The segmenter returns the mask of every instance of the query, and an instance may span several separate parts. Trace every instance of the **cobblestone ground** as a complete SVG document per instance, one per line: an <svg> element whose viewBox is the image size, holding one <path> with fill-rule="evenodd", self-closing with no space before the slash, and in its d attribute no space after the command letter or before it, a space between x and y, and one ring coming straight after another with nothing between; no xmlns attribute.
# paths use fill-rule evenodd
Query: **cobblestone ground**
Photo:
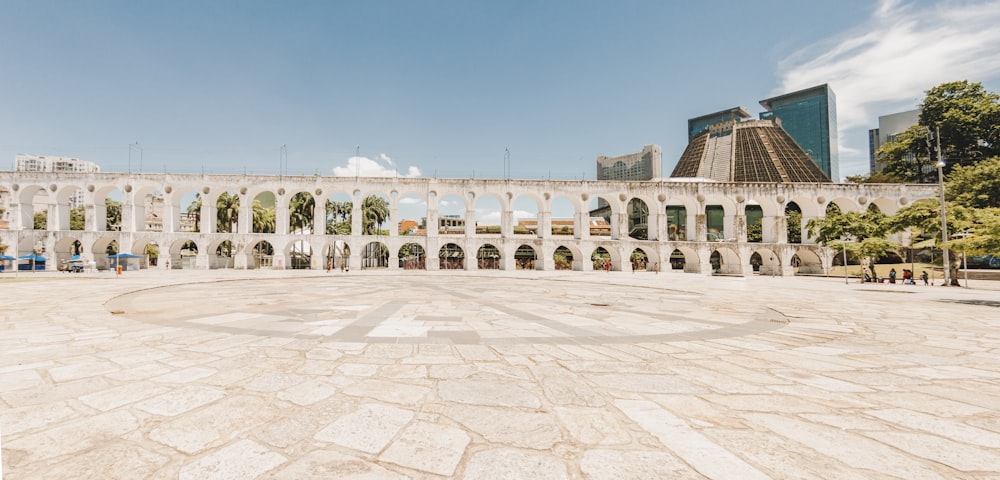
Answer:
<svg viewBox="0 0 1000 480"><path fill-rule="evenodd" d="M998 478L1000 467L1000 285L974 281L973 289L893 285L863 285L822 278L707 278L687 274L548 272L417 273L413 272L143 271L124 274L40 274L0 275L0 440L4 478L383 479L905 478Z"/></svg>

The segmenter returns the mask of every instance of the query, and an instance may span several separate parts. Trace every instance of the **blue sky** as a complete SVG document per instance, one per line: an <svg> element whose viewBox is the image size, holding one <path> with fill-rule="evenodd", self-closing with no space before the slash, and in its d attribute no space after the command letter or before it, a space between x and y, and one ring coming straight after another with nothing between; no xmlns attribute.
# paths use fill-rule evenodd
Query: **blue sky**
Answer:
<svg viewBox="0 0 1000 480"><path fill-rule="evenodd" d="M451 177L502 177L504 152L509 148L513 178L594 179L596 156L630 154L653 142L663 147L663 176L668 176L686 145L686 119L740 104L756 115L761 98L828 82L838 96L842 176L867 171L867 129L876 126L877 116L913 108L925 90L944 81L970 79L1000 90L1000 1L861 1L813 2L766 0L750 2L426 1L309 2L221 1L136 2L5 0L0 9L0 165L11 165L17 153L72 156L99 163L106 172L129 169L129 144L140 143L144 171L278 174L281 147L286 144L288 174L388 174ZM139 170L139 153L134 150L130 168Z"/></svg>

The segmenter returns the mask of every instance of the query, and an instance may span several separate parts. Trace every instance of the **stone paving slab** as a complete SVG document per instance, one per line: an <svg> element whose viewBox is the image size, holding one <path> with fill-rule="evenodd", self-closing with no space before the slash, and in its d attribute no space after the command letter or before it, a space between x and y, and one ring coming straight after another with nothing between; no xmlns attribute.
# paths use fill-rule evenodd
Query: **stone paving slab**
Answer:
<svg viewBox="0 0 1000 480"><path fill-rule="evenodd" d="M1000 284L978 281L970 288L844 284L842 280L818 278L735 278L594 272L318 272L213 270L128 272L120 278L102 274L0 276L5 302L0 313L0 451L3 479L153 478L380 479L916 478L1000 478Z"/></svg>

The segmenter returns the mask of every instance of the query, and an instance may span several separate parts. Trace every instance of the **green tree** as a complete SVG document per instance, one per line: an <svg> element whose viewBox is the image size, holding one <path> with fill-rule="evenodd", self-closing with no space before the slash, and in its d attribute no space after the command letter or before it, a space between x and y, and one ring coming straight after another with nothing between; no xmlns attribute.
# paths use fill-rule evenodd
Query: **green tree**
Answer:
<svg viewBox="0 0 1000 480"><path fill-rule="evenodd" d="M366 197L362 205L362 233L366 235L389 234L381 229L382 225L389 217L390 212L388 202L382 197L375 195L371 195Z"/></svg>
<svg viewBox="0 0 1000 480"><path fill-rule="evenodd" d="M928 90L922 103L919 124L934 132L939 128L942 153L951 165L970 164L976 160L1000 154L1000 95L985 89L981 83L964 80L941 84Z"/></svg>
<svg viewBox="0 0 1000 480"><path fill-rule="evenodd" d="M788 243L793 243L800 244L802 241L801 235L802 231L801 224L802 226L802 213L797 209L790 209L792 208L786 210L786 225L787 239Z"/></svg>
<svg viewBox="0 0 1000 480"><path fill-rule="evenodd" d="M122 231L122 206L121 202L108 198L105 200L106 210L106 229L109 231Z"/></svg>
<svg viewBox="0 0 1000 480"><path fill-rule="evenodd" d="M868 174L864 174L848 176L846 178L848 182L859 184L867 184L876 183L880 184L885 183L906 183L906 180L899 177L893 174L884 171L882 172L875 172Z"/></svg>
<svg viewBox="0 0 1000 480"><path fill-rule="evenodd" d="M809 236L813 238L819 243L830 248L841 254L846 249L864 259L870 267L873 278L875 275L875 266L879 258L898 249L898 245L885 239L891 225L889 219L875 208L864 212L843 212L838 208L828 208L824 218L814 218L807 221L806 228ZM847 243L843 240L854 240Z"/></svg>
<svg viewBox="0 0 1000 480"><path fill-rule="evenodd" d="M45 230L47 227L47 210L40 212L35 212L33 219L33 229L38 230Z"/></svg>
<svg viewBox="0 0 1000 480"><path fill-rule="evenodd" d="M70 210L70 230L85 230L85 205L79 205Z"/></svg>
<svg viewBox="0 0 1000 480"><path fill-rule="evenodd" d="M276 215L274 207L264 207L260 201L255 199L252 204L253 232L258 233L275 233L276 229Z"/></svg>
<svg viewBox="0 0 1000 480"><path fill-rule="evenodd" d="M224 233L234 233L237 229L239 213L240 201L239 195L235 193L223 192L218 198L216 204L217 232Z"/></svg>
<svg viewBox="0 0 1000 480"><path fill-rule="evenodd" d="M289 216L289 224L293 232L304 232L313 228L313 224L315 201L313 196L305 192L299 192L292 196L290 200Z"/></svg>
<svg viewBox="0 0 1000 480"><path fill-rule="evenodd" d="M187 206L186 213L190 216L194 218L194 232L200 232L201 215L202 201L200 193L196 193L195 199Z"/></svg>
<svg viewBox="0 0 1000 480"><path fill-rule="evenodd" d="M973 165L965 166L957 166L949 173L945 190L947 199L968 208L1000 208L1000 156L995 156L983 160Z"/></svg>
<svg viewBox="0 0 1000 480"><path fill-rule="evenodd" d="M347 235L351 235L351 225L352 219L353 203L349 201L340 202L327 200L326 205L326 213L327 217L326 228L326 234Z"/></svg>
<svg viewBox="0 0 1000 480"><path fill-rule="evenodd" d="M876 153L878 160L884 165L880 173L880 179L897 179L902 182L913 183L930 183L936 180L936 171L934 167L936 159L929 149L928 134L927 127L915 124L902 133L896 136L895 140L882 145Z"/></svg>

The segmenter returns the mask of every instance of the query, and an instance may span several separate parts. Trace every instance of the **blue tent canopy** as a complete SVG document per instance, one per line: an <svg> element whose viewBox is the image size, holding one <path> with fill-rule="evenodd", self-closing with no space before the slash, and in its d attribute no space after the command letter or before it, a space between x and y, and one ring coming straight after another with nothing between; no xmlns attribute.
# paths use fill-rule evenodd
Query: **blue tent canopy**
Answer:
<svg viewBox="0 0 1000 480"><path fill-rule="evenodd" d="M16 260L16 258L12 256L4 255L0 255L0 261L5 261Z"/></svg>
<svg viewBox="0 0 1000 480"><path fill-rule="evenodd" d="M44 262L47 260L46 257L34 254L29 254L18 257L18 259L25 260L32 260L36 262Z"/></svg>
<svg viewBox="0 0 1000 480"><path fill-rule="evenodd" d="M109 255L108 256L109 259L135 259L142 258L142 256L132 254L128 253L117 253L119 254Z"/></svg>

